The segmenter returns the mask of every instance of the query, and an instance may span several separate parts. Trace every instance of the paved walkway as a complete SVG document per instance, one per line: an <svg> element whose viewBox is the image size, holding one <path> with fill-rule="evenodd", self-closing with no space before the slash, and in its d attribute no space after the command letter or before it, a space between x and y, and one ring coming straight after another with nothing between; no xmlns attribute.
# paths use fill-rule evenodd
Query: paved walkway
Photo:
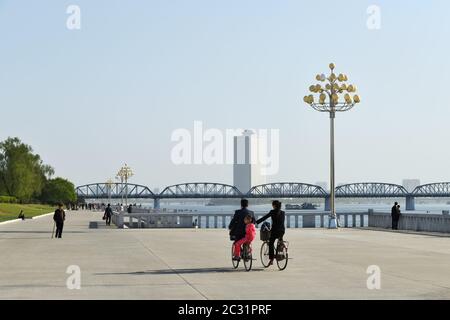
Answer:
<svg viewBox="0 0 450 320"><path fill-rule="evenodd" d="M127 229L121 230L104 226L100 213L78 211L68 213L63 239L50 239L52 226L51 216L0 225L0 299L404 299L450 298L450 238L352 229L329 230L323 229L288 229L286 237L290 242L290 254L292 258L287 269L281 272L274 268L262 270L259 258L254 263L256 269L248 273L241 266L239 270L231 269L230 246L227 231L220 229L197 230L193 229L174 230L162 229ZM366 284L367 277L366 270L369 265L378 265L381 269L381 290L368 290ZM78 265L81 269L81 290L69 290L65 283L69 276L66 272L68 265ZM255 251L259 252L260 240L254 243Z"/></svg>

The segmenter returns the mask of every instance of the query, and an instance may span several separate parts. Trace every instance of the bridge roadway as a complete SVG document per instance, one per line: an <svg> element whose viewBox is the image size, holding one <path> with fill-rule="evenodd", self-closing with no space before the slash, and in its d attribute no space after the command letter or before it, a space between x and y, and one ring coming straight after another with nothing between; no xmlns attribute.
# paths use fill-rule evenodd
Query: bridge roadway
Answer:
<svg viewBox="0 0 450 320"><path fill-rule="evenodd" d="M79 212L68 212L63 239L50 239L52 226L51 216L0 225L0 249L2 256L0 267L0 299L350 299L418 299L439 298L450 299L450 277L448 273L450 262L450 238L357 229L328 230L324 229L288 229L286 238L290 240L290 253L292 257L286 270L281 272L273 268L266 270L262 269L259 260L255 261L255 269L249 273L240 270L232 270L229 257L230 243L227 239L227 232L222 229L118 229L104 226L100 213ZM81 290L69 290L66 286L66 268L70 265L78 265L81 269ZM381 268L381 290L368 290L366 284L368 266L376 264ZM259 240L254 245L257 252L260 244Z"/></svg>
<svg viewBox="0 0 450 320"><path fill-rule="evenodd" d="M115 199L154 199L154 208L160 209L160 199L206 199L256 198L280 199L293 198L313 199L321 198L325 200L325 211L330 211L330 195L321 186L297 182L278 182L254 186L248 191L242 191L233 186L227 184L207 182L194 182L174 185L166 187L161 193L155 194L147 186L135 184L109 183L94 183L77 187L76 192L79 200L94 199L98 200ZM402 186L390 183L369 182L354 183L338 186L335 191L336 198L393 198L397 200L405 197L405 210L415 210L415 197L430 198L450 198L450 182L441 182L422 185L409 192Z"/></svg>

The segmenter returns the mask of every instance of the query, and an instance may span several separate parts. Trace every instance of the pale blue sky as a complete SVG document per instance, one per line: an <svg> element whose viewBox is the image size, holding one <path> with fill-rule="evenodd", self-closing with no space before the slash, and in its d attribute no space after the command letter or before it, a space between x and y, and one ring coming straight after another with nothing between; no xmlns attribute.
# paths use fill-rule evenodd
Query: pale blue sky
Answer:
<svg viewBox="0 0 450 320"><path fill-rule="evenodd" d="M447 95L450 82L449 1L443 1L246 1L24 1L0 1L0 139L15 135L32 145L45 161L55 167L57 175L65 176L79 184L101 181L113 176L122 163L128 162L136 172L133 181L155 187L190 181L232 182L231 166L175 166L170 162L171 132L178 128L192 129L194 120L202 120L207 128L280 128L280 172L268 180L314 182L328 180L328 118L305 105L302 100L317 73L324 72L331 61L358 86L362 102L356 109L336 117L336 182L381 181L400 183L402 178L420 178L423 182L450 181L449 121L450 111ZM72 3L81 7L81 30L70 31L66 27L66 7ZM381 30L368 30L366 8L373 3L381 7Z"/></svg>

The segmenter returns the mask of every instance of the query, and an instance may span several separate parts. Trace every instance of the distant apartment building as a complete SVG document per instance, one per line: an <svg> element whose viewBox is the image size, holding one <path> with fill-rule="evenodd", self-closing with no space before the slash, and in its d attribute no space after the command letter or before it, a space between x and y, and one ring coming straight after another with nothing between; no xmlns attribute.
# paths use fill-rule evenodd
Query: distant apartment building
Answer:
<svg viewBox="0 0 450 320"><path fill-rule="evenodd" d="M258 145L257 136L250 130L244 130L241 136L234 136L234 153L233 176L233 185L243 193L248 192L251 188L253 186L266 183L265 177L261 173L261 168L258 159Z"/></svg>
<svg viewBox="0 0 450 320"><path fill-rule="evenodd" d="M420 179L403 179L402 184L402 185L408 192L412 192L416 187L420 185Z"/></svg>

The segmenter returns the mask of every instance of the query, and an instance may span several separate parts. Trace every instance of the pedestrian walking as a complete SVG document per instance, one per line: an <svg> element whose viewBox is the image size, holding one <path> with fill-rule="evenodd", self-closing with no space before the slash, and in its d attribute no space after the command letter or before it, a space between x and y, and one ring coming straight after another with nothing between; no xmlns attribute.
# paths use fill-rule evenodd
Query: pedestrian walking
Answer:
<svg viewBox="0 0 450 320"><path fill-rule="evenodd" d="M55 238L62 238L62 234L64 225L65 217L65 212L63 208L63 205L60 203L55 211L53 218L54 221L56 226L56 231Z"/></svg>
<svg viewBox="0 0 450 320"><path fill-rule="evenodd" d="M105 210L103 219L106 221L106 225L109 226L111 223L111 219L113 212L111 207L110 204L108 204Z"/></svg>

